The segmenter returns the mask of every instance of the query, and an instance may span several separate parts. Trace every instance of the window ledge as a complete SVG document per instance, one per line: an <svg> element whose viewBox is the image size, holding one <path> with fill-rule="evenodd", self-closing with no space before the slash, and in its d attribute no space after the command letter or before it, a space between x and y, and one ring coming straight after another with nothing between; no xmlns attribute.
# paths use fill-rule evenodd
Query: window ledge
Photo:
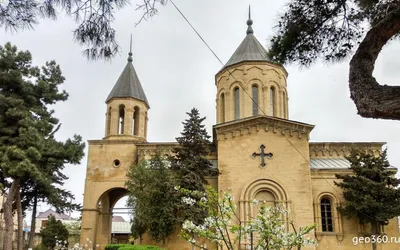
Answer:
<svg viewBox="0 0 400 250"><path fill-rule="evenodd" d="M315 235L317 240L319 241L321 240L323 236L336 236L336 237L338 241L342 241L344 237L344 234L339 232L316 232Z"/></svg>

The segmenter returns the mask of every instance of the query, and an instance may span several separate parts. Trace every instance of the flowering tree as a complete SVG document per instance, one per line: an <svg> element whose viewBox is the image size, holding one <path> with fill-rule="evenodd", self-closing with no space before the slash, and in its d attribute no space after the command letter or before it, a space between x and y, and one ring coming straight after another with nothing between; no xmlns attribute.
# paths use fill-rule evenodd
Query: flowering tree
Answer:
<svg viewBox="0 0 400 250"><path fill-rule="evenodd" d="M240 219L236 212L236 205L230 192L225 192L220 196L213 188L208 187L205 193L198 192L194 192L181 188L176 188L186 196L182 198L182 202L193 205L198 200L199 205L208 211L208 217L206 217L203 224L198 225L188 220L184 221L180 235L184 239L192 245L204 250L208 249L205 240L207 240L221 248L230 250L239 249L245 239L251 237L250 244L253 250L292 249L296 247L299 250L303 245L315 244L315 240L307 238L307 234L311 233L316 225L307 226L297 229L296 228L293 221L286 222L284 218L287 216L288 212L282 207L269 207L261 204L257 215L246 224ZM258 205L258 201L252 201L253 206ZM188 198L190 197L197 197L198 199Z"/></svg>

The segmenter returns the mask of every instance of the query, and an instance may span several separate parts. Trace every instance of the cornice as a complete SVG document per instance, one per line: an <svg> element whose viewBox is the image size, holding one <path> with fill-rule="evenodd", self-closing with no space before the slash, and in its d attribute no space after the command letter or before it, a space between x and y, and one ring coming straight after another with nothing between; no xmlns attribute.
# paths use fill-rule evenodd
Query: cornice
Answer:
<svg viewBox="0 0 400 250"><path fill-rule="evenodd" d="M287 71L282 64L275 63L266 61L241 61L241 62L234 64L231 65L225 68L224 66L221 70L219 70L215 76L215 82L217 82L217 78L224 74L224 73L233 69L236 68L249 65L266 65L272 67L278 68L282 70L286 78L288 77L288 73Z"/></svg>
<svg viewBox="0 0 400 250"><path fill-rule="evenodd" d="M349 155L352 149L356 149L363 150L371 154L376 155L381 153L383 145L385 145L385 142L310 142L309 146L310 150L310 157L313 158L339 157L345 157Z"/></svg>
<svg viewBox="0 0 400 250"><path fill-rule="evenodd" d="M262 115L240 119L219 124L213 126L217 136L217 140L222 140L231 137L241 136L257 132L261 130L267 132L278 133L292 137L297 137L300 139L304 137L309 138L309 134L314 127L314 125L311 125L280 118Z"/></svg>

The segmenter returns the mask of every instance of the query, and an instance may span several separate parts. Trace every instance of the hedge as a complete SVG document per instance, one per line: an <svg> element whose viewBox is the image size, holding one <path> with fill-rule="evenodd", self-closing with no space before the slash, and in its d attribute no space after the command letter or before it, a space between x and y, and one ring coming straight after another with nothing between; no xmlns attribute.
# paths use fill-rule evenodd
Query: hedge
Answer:
<svg viewBox="0 0 400 250"><path fill-rule="evenodd" d="M118 244L109 244L105 246L105 250L164 250L156 246L140 245L119 244Z"/></svg>

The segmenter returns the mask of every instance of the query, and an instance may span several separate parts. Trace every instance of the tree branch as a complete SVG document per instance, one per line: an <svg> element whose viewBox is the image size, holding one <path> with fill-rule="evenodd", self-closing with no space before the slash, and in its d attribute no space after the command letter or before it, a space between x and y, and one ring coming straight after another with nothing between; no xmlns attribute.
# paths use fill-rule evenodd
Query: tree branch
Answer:
<svg viewBox="0 0 400 250"><path fill-rule="evenodd" d="M400 86L394 86L380 85L372 75L373 73L375 62L383 46L393 37L399 34L400 30L400 5L392 11L383 19L369 30L365 37L359 46L355 54L350 62L349 79L349 84L351 97L357 107L358 113L361 117L387 119L400 120Z"/></svg>

